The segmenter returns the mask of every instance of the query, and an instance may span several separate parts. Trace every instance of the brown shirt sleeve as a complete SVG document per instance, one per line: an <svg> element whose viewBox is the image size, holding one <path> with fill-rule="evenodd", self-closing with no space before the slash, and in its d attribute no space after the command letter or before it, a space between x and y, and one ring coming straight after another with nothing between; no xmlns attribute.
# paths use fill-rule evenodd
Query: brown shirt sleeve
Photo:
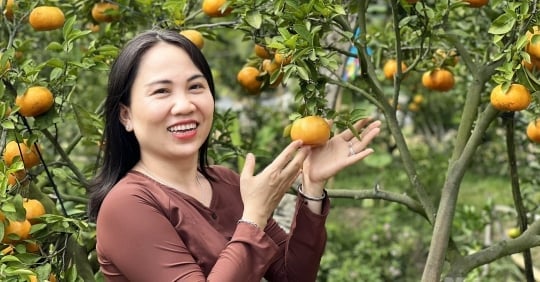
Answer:
<svg viewBox="0 0 540 282"><path fill-rule="evenodd" d="M155 184L137 181L123 181L113 189L104 202L99 214L97 224L97 252L102 271L108 281L259 281L264 274L271 281L314 281L326 239L324 224L328 207L323 215L314 215L299 199L290 235L286 233L271 219L264 232L248 224L235 224L241 213L242 206L236 210L216 211L218 220L215 224L200 215L208 211L194 209L188 206L178 208L178 202L174 198L178 193L158 189ZM176 210L180 210L177 214L173 214ZM198 248L195 253L193 246Z"/></svg>

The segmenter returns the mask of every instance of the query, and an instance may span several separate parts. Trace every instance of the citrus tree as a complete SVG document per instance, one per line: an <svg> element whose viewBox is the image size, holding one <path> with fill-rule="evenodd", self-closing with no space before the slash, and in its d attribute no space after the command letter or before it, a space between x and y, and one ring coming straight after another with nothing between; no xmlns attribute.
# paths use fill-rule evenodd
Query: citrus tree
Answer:
<svg viewBox="0 0 540 282"><path fill-rule="evenodd" d="M174 29L193 41L209 59L218 85L218 96L242 102L244 113L225 110L216 112L215 133L210 154L213 161L240 168L246 150L262 155L261 167L291 138L329 138L326 131L309 136L321 117L333 120L332 131L345 129L357 120L368 116L385 121L385 130L375 146L383 151L396 152L409 182L392 189L329 189L329 196L359 199L380 199L405 206L431 227L429 251L425 259L422 281L465 278L474 269L514 253L524 252L527 280L533 282L531 248L539 245L540 225L534 216L536 205L524 200L523 191L538 184L534 177L539 167L534 155L538 150L540 131L538 98L540 59L539 13L536 1L470 0L307 1L221 0L137 0L101 1L89 0L59 1L1 0L0 103L2 161L0 165L0 233L2 240L0 278L4 281L60 280L65 281L93 281L101 279L95 253L95 228L86 218L86 189L99 166L103 132L102 105L105 96L107 71L119 48L136 33L154 27ZM476 157L493 144L498 144L498 153L507 156L499 163L508 173L508 189L512 192L519 233L481 248L464 251L468 238L456 235L455 215L464 175L476 164L489 166ZM427 174L409 147L414 146L407 128L409 122L424 125L425 131L418 133L429 146L429 154L444 154L448 162L438 178L426 185ZM290 98L283 108L256 118L248 109L269 98L286 97Z"/></svg>

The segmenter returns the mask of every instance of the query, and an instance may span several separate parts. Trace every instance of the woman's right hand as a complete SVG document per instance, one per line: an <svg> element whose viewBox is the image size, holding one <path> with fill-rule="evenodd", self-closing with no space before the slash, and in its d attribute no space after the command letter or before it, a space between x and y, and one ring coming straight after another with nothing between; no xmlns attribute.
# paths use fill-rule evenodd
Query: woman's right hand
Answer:
<svg viewBox="0 0 540 282"><path fill-rule="evenodd" d="M254 175L255 163L255 156L250 153L246 156L245 164L240 175L240 185L241 195L244 205L244 210L242 219L254 222L263 230L266 225L268 220L286 192L288 191L301 172L303 162L309 153L309 147L302 147L302 141L293 141L278 155L276 159L257 175Z"/></svg>

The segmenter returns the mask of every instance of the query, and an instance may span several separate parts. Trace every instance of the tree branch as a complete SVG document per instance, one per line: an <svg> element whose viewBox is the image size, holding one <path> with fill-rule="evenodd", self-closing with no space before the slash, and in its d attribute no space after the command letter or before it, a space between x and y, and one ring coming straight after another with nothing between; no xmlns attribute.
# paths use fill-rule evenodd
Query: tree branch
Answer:
<svg viewBox="0 0 540 282"><path fill-rule="evenodd" d="M361 190L347 189L330 189L327 191L330 198L349 198L358 200L361 199L379 199L388 201L400 204L406 207L410 210L418 214L427 219L425 211L420 203L414 199L410 197L405 194L400 194L388 191L385 191L378 189L378 184L373 190L365 189Z"/></svg>
<svg viewBox="0 0 540 282"><path fill-rule="evenodd" d="M536 246L540 246L540 221L536 221L520 236L518 238L514 239L500 241L495 244L477 252L467 256L464 256L460 259L453 262L447 275L447 277L464 277L475 268L512 254L522 252Z"/></svg>

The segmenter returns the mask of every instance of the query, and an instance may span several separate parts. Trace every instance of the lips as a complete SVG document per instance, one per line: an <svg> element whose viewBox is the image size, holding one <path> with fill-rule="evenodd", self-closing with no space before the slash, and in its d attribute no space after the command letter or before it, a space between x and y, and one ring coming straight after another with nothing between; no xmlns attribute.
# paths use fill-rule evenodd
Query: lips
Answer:
<svg viewBox="0 0 540 282"><path fill-rule="evenodd" d="M197 128L197 123L193 122L192 123L180 124L172 126L166 129L170 132L174 133L178 133L185 132L193 130Z"/></svg>

